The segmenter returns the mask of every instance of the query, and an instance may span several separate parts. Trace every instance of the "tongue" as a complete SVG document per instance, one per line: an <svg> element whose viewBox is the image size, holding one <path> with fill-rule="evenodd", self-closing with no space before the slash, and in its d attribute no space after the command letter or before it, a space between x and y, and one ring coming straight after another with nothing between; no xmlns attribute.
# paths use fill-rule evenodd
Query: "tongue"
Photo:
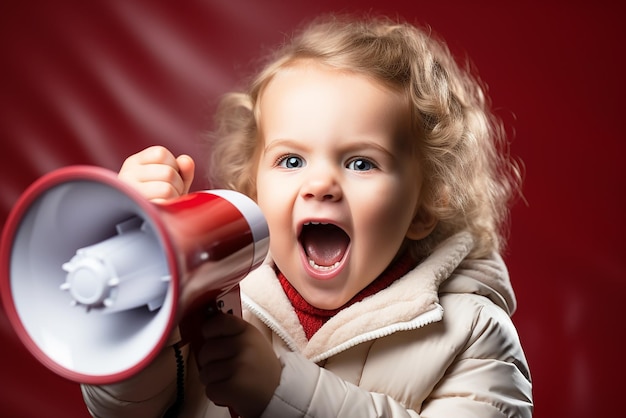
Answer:
<svg viewBox="0 0 626 418"><path fill-rule="evenodd" d="M316 225L305 227L302 234L301 239L302 244L309 258L316 264L320 266L331 266L342 259L350 240L343 230L333 225Z"/></svg>

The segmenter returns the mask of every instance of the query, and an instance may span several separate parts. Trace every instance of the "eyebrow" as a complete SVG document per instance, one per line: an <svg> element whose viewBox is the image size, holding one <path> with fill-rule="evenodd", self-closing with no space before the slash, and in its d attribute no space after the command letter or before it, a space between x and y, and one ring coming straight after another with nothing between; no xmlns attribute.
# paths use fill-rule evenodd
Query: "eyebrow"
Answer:
<svg viewBox="0 0 626 418"><path fill-rule="evenodd" d="M349 144L344 148L347 150L355 150L357 151L361 149L374 149L384 154L394 161L397 157L393 152L386 148L376 143L370 141L364 140L360 140L362 141L357 141L353 144Z"/></svg>
<svg viewBox="0 0 626 418"><path fill-rule="evenodd" d="M304 148L298 141L291 139L286 138L284 139L280 139L272 140L270 144L265 146L263 149L264 153L266 153L274 148L280 147L282 146L290 148L295 148L300 149Z"/></svg>
<svg viewBox="0 0 626 418"><path fill-rule="evenodd" d="M359 152L359 150L374 149L384 154L389 158L393 160L397 159L397 156L391 151L372 141L355 139L344 146L339 150L343 153L351 151ZM278 139L274 140L268 145L264 147L263 151L266 153L274 149L282 146L299 150L307 148L300 141L287 138L284 139Z"/></svg>

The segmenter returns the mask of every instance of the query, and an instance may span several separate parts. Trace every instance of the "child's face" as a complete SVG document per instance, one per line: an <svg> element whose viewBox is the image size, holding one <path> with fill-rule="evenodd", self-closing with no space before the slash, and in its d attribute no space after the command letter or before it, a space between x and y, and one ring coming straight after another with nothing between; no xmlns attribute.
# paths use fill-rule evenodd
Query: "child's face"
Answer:
<svg viewBox="0 0 626 418"><path fill-rule="evenodd" d="M263 143L257 173L257 201L267 219L270 231L270 252L277 265L292 284L309 303L321 309L334 309L342 306L377 277L393 260L408 234L413 240L425 236L419 220L414 220L419 201L421 178L419 167L407 148L402 146L409 124L406 102L400 95L363 76L338 71L312 64L299 66L281 71L269 84L261 97L260 108L260 126Z"/></svg>

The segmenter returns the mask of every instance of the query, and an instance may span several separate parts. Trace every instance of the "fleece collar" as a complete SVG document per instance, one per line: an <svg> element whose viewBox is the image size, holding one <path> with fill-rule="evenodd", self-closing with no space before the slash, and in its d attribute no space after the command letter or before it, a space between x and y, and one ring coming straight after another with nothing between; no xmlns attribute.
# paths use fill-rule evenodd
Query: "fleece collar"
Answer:
<svg viewBox="0 0 626 418"><path fill-rule="evenodd" d="M449 291L471 291L474 280L482 283L481 274L495 274L486 268L481 271L472 271L472 262L462 262L473 247L473 239L469 233L459 233L446 240L427 258L406 275L378 293L348 307L327 321L308 342L297 316L278 280L271 262L260 267L241 282L242 298L243 305L280 336L292 350L300 352L307 358L318 361L356 344L401 330L413 329L442 319L442 309L438 302L440 286L453 276L462 277L463 286L450 286ZM482 293L489 289L502 288L506 294L506 286L494 286L502 277L496 274L496 278L490 281L491 286L479 287ZM496 296L504 304L510 297ZM454 272L463 264L461 274Z"/></svg>

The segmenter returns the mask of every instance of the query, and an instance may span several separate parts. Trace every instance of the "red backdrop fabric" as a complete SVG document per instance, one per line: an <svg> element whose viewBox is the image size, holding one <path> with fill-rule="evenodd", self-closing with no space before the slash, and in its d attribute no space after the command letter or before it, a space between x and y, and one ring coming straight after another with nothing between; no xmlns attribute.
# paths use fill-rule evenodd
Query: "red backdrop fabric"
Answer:
<svg viewBox="0 0 626 418"><path fill-rule="evenodd" d="M622 415L621 386L624 331L621 296L626 292L623 236L626 232L625 176L621 161L626 150L622 125L625 95L623 45L625 35L618 6L595 2L512 3L451 1L447 2L349 0L306 2L228 0L181 2L119 1L1 2L0 11L0 222L4 224L7 214L28 185L47 172L73 164L91 164L117 171L126 156L155 143L166 146L176 153L189 153L199 162L193 189L210 187L203 179L201 133L211 125L210 117L219 95L233 88L253 67L259 55L278 43L303 20L327 11L386 13L431 26L461 59L470 59L488 85L495 109L513 139L512 152L525 162L525 199L514 207L510 244L505 255L520 305L514 318L532 369L537 417L610 417ZM0 312L1 416L88 418L77 384L60 378L39 364L21 345L4 314Z"/></svg>

